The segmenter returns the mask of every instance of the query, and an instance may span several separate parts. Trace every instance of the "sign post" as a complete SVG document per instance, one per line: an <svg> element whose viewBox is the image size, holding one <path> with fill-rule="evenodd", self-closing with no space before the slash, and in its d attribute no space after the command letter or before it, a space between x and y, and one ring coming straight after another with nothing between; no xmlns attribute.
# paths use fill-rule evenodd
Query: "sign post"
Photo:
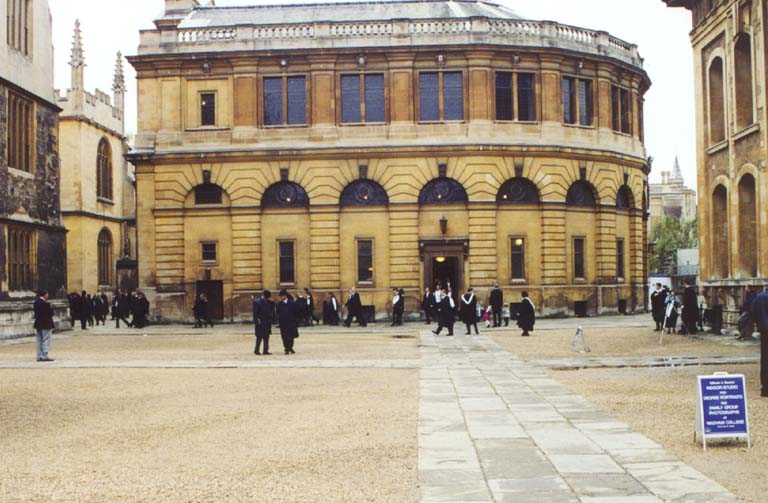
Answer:
<svg viewBox="0 0 768 503"><path fill-rule="evenodd" d="M697 433L701 436L702 444L705 451L707 446L707 438L729 438L746 439L748 448L751 447L749 432L749 427L745 381L744 375L737 374L717 373L709 376L697 376L697 388L696 421L694 433L694 442Z"/></svg>

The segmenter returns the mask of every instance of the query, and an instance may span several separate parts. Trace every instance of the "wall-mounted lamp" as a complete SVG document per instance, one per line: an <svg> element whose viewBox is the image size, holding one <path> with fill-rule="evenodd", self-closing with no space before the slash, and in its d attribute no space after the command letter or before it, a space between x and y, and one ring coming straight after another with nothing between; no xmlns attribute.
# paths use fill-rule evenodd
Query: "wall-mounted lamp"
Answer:
<svg viewBox="0 0 768 503"><path fill-rule="evenodd" d="M446 216L442 216L439 222L440 226L440 229L443 235L447 234L448 220Z"/></svg>
<svg viewBox="0 0 768 503"><path fill-rule="evenodd" d="M434 258L437 263L443 263L446 261L446 257L444 256L439 256Z"/></svg>

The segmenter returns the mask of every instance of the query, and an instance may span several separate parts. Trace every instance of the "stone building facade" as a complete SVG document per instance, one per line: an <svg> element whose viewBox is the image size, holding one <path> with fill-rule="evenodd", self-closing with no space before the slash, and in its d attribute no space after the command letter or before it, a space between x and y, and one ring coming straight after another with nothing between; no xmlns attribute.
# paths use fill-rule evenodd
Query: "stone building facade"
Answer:
<svg viewBox="0 0 768 503"><path fill-rule="evenodd" d="M408 311L416 316L424 287L451 281L456 294L472 285L483 299L497 280L511 302L527 289L542 314L597 313L642 309L645 304L647 179L649 171L643 143L643 96L650 84L636 47L607 34L553 23L528 21L499 5L475 1L420 1L326 4L308 6L202 7L194 0L167 0L165 14L142 34L138 55L127 58L138 72L139 114L135 149L128 156L136 167L140 287L153 299L154 315L174 319L188 318L196 291L208 291L216 317L248 319L252 297L262 288L312 288L318 301L330 290L338 295L356 285L364 303L383 316L391 307L391 287L406 289Z"/></svg>
<svg viewBox="0 0 768 503"><path fill-rule="evenodd" d="M70 61L71 71L71 87L57 102L62 111L60 118L62 181L62 215L67 232L67 291L83 291L111 290L118 286L135 287L125 269L117 270L117 263L129 264L135 255L135 191L132 168L125 158L129 150L124 125L125 84L122 55L118 52L111 96L97 88L93 94L85 89L85 59L80 25L76 22Z"/></svg>
<svg viewBox="0 0 768 503"><path fill-rule="evenodd" d="M765 92L766 84L766 0L708 0L704 1L664 0L670 7L684 7L692 11L693 27L691 34L694 56L697 135L698 211L700 243L700 277L711 304L721 304L732 309L741 304L743 286L747 284L763 285L768 279L768 248L765 243L768 227L768 209L757 202L768 200L768 179L765 172L766 164L767 125Z"/></svg>
<svg viewBox="0 0 768 503"><path fill-rule="evenodd" d="M52 297L63 296L66 282L66 258L65 231L61 221L58 108L55 103L53 84L53 52L51 36L51 20L47 0L21 0L14 2L3 2L0 6L0 16L5 23L4 35L0 41L0 337L33 334L31 319L31 301L37 288L47 289ZM64 306L57 303L57 315L65 314Z"/></svg>
<svg viewBox="0 0 768 503"><path fill-rule="evenodd" d="M686 186L677 157L671 171L661 171L661 183L649 183L649 209L648 232L651 233L655 224L664 216L672 216L687 221L692 221L697 218L696 191Z"/></svg>

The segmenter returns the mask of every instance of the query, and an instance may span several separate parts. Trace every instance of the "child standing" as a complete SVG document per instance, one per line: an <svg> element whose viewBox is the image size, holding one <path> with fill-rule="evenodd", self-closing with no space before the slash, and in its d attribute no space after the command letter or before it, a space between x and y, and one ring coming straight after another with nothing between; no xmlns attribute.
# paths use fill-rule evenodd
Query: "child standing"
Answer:
<svg viewBox="0 0 768 503"><path fill-rule="evenodd" d="M505 303L502 308L502 316L504 323L505 327L509 326L510 318L510 311L509 304Z"/></svg>
<svg viewBox="0 0 768 503"><path fill-rule="evenodd" d="M490 328L490 322L492 314L492 307L489 305L485 311L482 317L482 319L485 323L486 328Z"/></svg>

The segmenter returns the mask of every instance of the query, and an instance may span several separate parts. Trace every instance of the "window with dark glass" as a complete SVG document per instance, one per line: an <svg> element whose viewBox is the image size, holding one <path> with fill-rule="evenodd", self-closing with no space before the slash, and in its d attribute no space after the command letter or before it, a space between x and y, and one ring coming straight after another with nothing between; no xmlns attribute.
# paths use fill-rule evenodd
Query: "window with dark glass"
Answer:
<svg viewBox="0 0 768 503"><path fill-rule="evenodd" d="M111 148L106 138L102 138L99 143L97 151L97 197L111 200L113 195L112 192L112 167Z"/></svg>
<svg viewBox="0 0 768 503"><path fill-rule="evenodd" d="M578 94L579 102L578 100L579 114L579 124L583 126L591 126L593 119L593 104L592 81L588 80L580 79L578 81Z"/></svg>
<svg viewBox="0 0 768 503"><path fill-rule="evenodd" d="M33 150L34 104L31 100L9 91L8 96L8 112L6 136L8 157L7 158L8 166L28 172L32 172L34 149Z"/></svg>
<svg viewBox="0 0 768 503"><path fill-rule="evenodd" d="M528 73L516 73L517 81L518 107L518 121L536 121L535 94L535 83L534 74Z"/></svg>
<svg viewBox="0 0 768 503"><path fill-rule="evenodd" d="M371 122L376 123L384 122L384 106L385 102L384 93L384 74L367 74L363 75L342 75L341 80L341 123L352 123Z"/></svg>
<svg viewBox="0 0 768 503"><path fill-rule="evenodd" d="M510 72L496 72L496 120L503 121L510 121L514 120L513 100L513 74Z"/></svg>
<svg viewBox="0 0 768 503"><path fill-rule="evenodd" d="M305 76L289 76L287 77L265 77L263 81L264 107L264 126L307 125L307 92Z"/></svg>
<svg viewBox="0 0 768 503"><path fill-rule="evenodd" d="M563 122L567 124L577 124L583 126L591 126L593 123L593 100L592 81L587 79L579 79L572 77L563 77L562 84Z"/></svg>
<svg viewBox="0 0 768 503"><path fill-rule="evenodd" d="M223 192L220 186L210 183L205 183L197 186L195 189L195 205L199 205L222 204L222 198Z"/></svg>
<svg viewBox="0 0 768 503"><path fill-rule="evenodd" d="M10 291L30 291L34 289L35 263L34 257L35 253L35 235L33 230L19 227L8 227L8 234L7 255L8 267L8 283Z"/></svg>
<svg viewBox="0 0 768 503"><path fill-rule="evenodd" d="M12 48L26 55L30 55L31 27L31 0L7 0L7 44Z"/></svg>
<svg viewBox="0 0 768 503"><path fill-rule="evenodd" d="M576 111L575 88L575 79L568 77L564 77L562 80L562 94L563 116L563 122L567 124L576 124Z"/></svg>
<svg viewBox="0 0 768 503"><path fill-rule="evenodd" d="M206 242L201 244L201 254L203 262L217 262L217 243L213 242Z"/></svg>
<svg viewBox="0 0 768 503"><path fill-rule="evenodd" d="M452 121L459 121L464 119L463 80L463 74L459 72L421 72L419 76L419 121L437 121L441 120Z"/></svg>
<svg viewBox="0 0 768 503"><path fill-rule="evenodd" d="M525 279L525 239L521 237L513 237L511 244L511 277L513 280L518 279Z"/></svg>
<svg viewBox="0 0 768 503"><path fill-rule="evenodd" d="M201 118L201 126L216 126L216 93L201 93L200 96Z"/></svg>
<svg viewBox="0 0 768 503"><path fill-rule="evenodd" d="M358 262L357 264L358 268L357 281L362 283L365 282L373 282L373 240L357 240L357 256Z"/></svg>
<svg viewBox="0 0 768 503"><path fill-rule="evenodd" d="M99 234L97 242L98 270L98 284L102 286L107 286L112 284L113 247L111 233L106 229L102 229Z"/></svg>
<svg viewBox="0 0 768 503"><path fill-rule="evenodd" d="M295 272L294 241L279 241L279 280L281 284L291 284L295 283Z"/></svg>
<svg viewBox="0 0 768 503"><path fill-rule="evenodd" d="M496 120L503 121L517 120L522 121L535 121L535 85L534 74L528 73L496 72ZM518 112L515 116L515 107Z"/></svg>
<svg viewBox="0 0 768 503"><path fill-rule="evenodd" d="M617 278L625 278L625 266L624 243L624 239L619 239L616 243L616 248Z"/></svg>
<svg viewBox="0 0 768 503"><path fill-rule="evenodd" d="M611 91L612 119L612 127L614 131L631 134L632 130L631 119L631 109L630 92L626 89L621 88L616 86L612 86Z"/></svg>
<svg viewBox="0 0 768 503"><path fill-rule="evenodd" d="M584 252L585 238L573 238L573 249L574 271L574 277L577 279L585 279L585 261Z"/></svg>

